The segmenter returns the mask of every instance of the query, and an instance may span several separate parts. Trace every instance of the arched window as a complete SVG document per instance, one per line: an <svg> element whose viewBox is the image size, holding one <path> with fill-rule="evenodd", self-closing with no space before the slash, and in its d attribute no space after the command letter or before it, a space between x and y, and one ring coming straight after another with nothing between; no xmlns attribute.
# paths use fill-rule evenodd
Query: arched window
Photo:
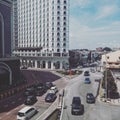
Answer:
<svg viewBox="0 0 120 120"><path fill-rule="evenodd" d="M57 43L57 47L60 47L60 45L61 44Z"/></svg>
<svg viewBox="0 0 120 120"><path fill-rule="evenodd" d="M66 49L63 49L63 52L66 52Z"/></svg>
<svg viewBox="0 0 120 120"><path fill-rule="evenodd" d="M60 36L60 33L58 31L57 36Z"/></svg>
<svg viewBox="0 0 120 120"><path fill-rule="evenodd" d="M66 0L64 0L64 4L66 4Z"/></svg>
<svg viewBox="0 0 120 120"><path fill-rule="evenodd" d="M63 14L66 15L66 11L65 10Z"/></svg>
<svg viewBox="0 0 120 120"><path fill-rule="evenodd" d="M60 52L60 49L57 49L57 52Z"/></svg>

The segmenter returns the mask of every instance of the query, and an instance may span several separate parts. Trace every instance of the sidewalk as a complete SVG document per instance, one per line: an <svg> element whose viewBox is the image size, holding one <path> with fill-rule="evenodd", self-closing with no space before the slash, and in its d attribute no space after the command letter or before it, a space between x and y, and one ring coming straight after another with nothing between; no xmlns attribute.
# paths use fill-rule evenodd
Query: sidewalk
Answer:
<svg viewBox="0 0 120 120"><path fill-rule="evenodd" d="M109 99L105 100L107 99L105 98L100 97L100 95L97 97L98 101L99 101L107 104L120 106L120 98L118 99Z"/></svg>
<svg viewBox="0 0 120 120"><path fill-rule="evenodd" d="M99 101L113 105L119 105L120 107L120 98L116 99L112 99L108 98L107 101L105 97L103 97L104 90L101 88L101 85L100 88L98 97L98 101ZM120 81L117 82L118 91L120 94Z"/></svg>
<svg viewBox="0 0 120 120"><path fill-rule="evenodd" d="M99 94L97 98L98 100L99 101L107 104L120 106L120 97L117 99L109 99L111 98L105 99L107 98L103 97L104 89L102 89L101 84L100 82L100 85ZM116 80L117 87L118 89L119 94L120 92L120 81L118 80Z"/></svg>

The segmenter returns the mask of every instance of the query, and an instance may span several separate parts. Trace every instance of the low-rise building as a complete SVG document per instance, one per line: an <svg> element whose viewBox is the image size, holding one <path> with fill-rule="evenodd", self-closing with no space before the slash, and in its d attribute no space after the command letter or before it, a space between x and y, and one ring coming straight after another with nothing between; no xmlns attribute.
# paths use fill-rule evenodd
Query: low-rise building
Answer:
<svg viewBox="0 0 120 120"><path fill-rule="evenodd" d="M103 66L107 67L105 68L116 69L120 69L120 50L118 50L118 51L106 53L103 55L102 56L101 62Z"/></svg>

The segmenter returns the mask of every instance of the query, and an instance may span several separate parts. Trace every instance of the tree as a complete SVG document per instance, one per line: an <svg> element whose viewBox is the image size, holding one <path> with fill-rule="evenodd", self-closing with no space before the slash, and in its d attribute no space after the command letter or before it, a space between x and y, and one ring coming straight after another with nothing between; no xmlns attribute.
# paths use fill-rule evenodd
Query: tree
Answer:
<svg viewBox="0 0 120 120"><path fill-rule="evenodd" d="M105 89L106 89L107 94L106 92L107 95L107 98L118 98L119 97L118 94L117 90L117 86L113 77L110 70L106 70L105 72L104 70L104 75L102 83L102 87ZM107 73L106 74L106 72L107 72ZM106 77L106 75L107 75L107 76Z"/></svg>

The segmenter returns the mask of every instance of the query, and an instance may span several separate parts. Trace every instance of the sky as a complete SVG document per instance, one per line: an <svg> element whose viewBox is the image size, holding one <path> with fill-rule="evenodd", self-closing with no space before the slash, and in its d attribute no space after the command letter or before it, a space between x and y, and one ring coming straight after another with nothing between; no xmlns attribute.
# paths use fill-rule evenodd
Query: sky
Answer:
<svg viewBox="0 0 120 120"><path fill-rule="evenodd" d="M101 47L120 48L120 0L70 0L70 6L69 29L69 48L72 49L83 49L85 48L90 49L94 49L98 47Z"/></svg>

